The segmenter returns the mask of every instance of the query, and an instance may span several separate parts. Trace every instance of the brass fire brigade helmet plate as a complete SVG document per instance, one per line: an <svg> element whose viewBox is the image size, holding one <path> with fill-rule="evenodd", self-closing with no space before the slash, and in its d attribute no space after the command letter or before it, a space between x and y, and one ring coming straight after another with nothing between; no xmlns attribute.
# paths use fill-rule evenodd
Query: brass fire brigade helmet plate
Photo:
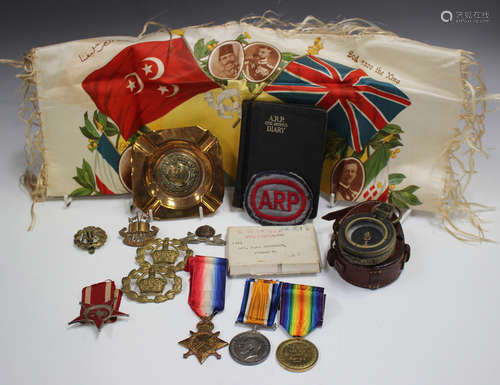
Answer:
<svg viewBox="0 0 500 385"><path fill-rule="evenodd" d="M132 149L132 192L134 203L138 208L145 212L152 210L154 219L178 218L198 215L199 211L198 207L202 206L204 214L211 214L221 205L224 193L224 180L222 164L222 154L218 139L207 130L196 126L166 129L159 131L153 131L141 136L135 143Z"/></svg>

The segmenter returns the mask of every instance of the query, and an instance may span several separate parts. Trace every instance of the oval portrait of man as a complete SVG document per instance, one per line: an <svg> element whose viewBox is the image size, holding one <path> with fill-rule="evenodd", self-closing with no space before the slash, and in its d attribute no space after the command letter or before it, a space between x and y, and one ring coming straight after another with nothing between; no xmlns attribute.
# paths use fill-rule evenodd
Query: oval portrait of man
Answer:
<svg viewBox="0 0 500 385"><path fill-rule="evenodd" d="M237 41L227 41L220 44L214 49L210 55L208 65L209 71L211 75L219 79L227 80L232 79L236 79L240 74L243 66L244 56L243 46Z"/></svg>
<svg viewBox="0 0 500 385"><path fill-rule="evenodd" d="M253 82L262 82L271 76L278 66L281 60L281 54L278 49L266 43L255 42L257 43L252 43L246 46L244 50L244 60L243 73L246 79Z"/></svg>
<svg viewBox="0 0 500 385"><path fill-rule="evenodd" d="M331 176L331 191L335 196L335 201L355 201L361 193L365 182L365 172L363 164L357 159L353 157L347 157L338 162L338 163L333 170Z"/></svg>

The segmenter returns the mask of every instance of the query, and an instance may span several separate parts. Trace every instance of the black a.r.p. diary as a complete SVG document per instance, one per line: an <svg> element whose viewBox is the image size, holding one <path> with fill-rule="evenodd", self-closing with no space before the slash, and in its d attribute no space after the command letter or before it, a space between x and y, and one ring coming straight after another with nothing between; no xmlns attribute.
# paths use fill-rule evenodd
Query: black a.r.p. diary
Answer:
<svg viewBox="0 0 500 385"><path fill-rule="evenodd" d="M239 150L237 176L233 201L233 206L242 207L245 189L250 178L256 173L271 170L296 173L306 181L313 193L313 207L310 218L316 217L320 188L320 184L326 137L326 131L327 115L325 110L319 107L266 102L245 101L242 106L242 117Z"/></svg>

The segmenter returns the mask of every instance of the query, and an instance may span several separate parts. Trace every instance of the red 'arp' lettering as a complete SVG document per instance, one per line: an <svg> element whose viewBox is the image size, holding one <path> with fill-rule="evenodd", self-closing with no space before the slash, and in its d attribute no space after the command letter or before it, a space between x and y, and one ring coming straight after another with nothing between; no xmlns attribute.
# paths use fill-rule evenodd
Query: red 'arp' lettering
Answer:
<svg viewBox="0 0 500 385"><path fill-rule="evenodd" d="M283 191L279 191L275 190L274 193L274 205L273 209L276 210L278 209L278 205L280 210L285 211L285 209L283 205L283 203L286 199L286 195Z"/></svg>
<svg viewBox="0 0 500 385"><path fill-rule="evenodd" d="M278 224L291 222L303 215L306 209L311 210L310 203L308 207L308 196L311 196L303 182L284 175L278 175L269 177L264 176L258 178L253 183L245 198L245 207L256 216L268 222Z"/></svg>
<svg viewBox="0 0 500 385"><path fill-rule="evenodd" d="M268 206L268 208L273 209L274 209L272 204L270 200L269 193L267 190L264 190L262 194L262 198L261 200L258 208L261 209L264 205Z"/></svg>
<svg viewBox="0 0 500 385"><path fill-rule="evenodd" d="M292 191L288 191L287 207L287 211L291 211L292 206L300 202L300 198L298 194L297 193Z"/></svg>

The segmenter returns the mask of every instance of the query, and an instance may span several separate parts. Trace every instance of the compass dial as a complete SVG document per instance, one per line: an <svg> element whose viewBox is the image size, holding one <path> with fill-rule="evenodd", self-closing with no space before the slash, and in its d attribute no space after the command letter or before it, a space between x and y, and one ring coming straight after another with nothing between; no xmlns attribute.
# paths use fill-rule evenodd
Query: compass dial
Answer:
<svg viewBox="0 0 500 385"><path fill-rule="evenodd" d="M381 263L391 256L394 250L396 239L396 234L393 224L388 220L384 218L377 218L374 214L368 213L363 213L350 216L341 225L338 236L338 244L343 255L353 263L361 265L375 265Z"/></svg>

